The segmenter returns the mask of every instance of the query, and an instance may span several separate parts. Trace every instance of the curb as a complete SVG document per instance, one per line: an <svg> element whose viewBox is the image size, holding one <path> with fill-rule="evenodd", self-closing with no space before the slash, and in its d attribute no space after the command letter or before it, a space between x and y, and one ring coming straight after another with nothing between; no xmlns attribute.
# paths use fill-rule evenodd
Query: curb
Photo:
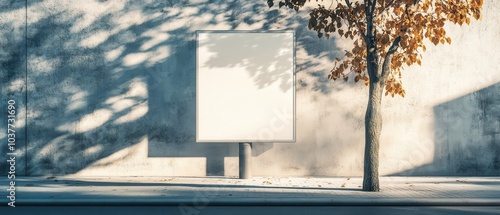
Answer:
<svg viewBox="0 0 500 215"><path fill-rule="evenodd" d="M434 199L430 198L404 199L376 199L372 198L352 199L307 198L282 198L278 199L260 198L216 198L212 199L202 198L178 198L174 199L162 198L134 199L121 199L63 199L51 201L44 199L26 199L16 202L16 206L126 206L198 206L196 207L205 206L500 206L500 199L488 198L460 199L454 198L447 199L439 198Z"/></svg>

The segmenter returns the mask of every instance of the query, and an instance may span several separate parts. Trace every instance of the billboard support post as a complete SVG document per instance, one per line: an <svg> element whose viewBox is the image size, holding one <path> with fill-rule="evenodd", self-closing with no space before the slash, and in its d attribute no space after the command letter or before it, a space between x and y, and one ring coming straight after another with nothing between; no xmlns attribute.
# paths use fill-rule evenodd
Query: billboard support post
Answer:
<svg viewBox="0 0 500 215"><path fill-rule="evenodd" d="M239 143L239 178L242 179L248 179L252 178L252 143L246 142L241 142L243 143Z"/></svg>

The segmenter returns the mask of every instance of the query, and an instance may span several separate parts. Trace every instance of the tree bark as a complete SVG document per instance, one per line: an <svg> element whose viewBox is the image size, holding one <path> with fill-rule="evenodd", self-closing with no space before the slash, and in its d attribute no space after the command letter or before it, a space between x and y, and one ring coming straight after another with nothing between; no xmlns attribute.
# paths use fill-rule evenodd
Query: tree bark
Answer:
<svg viewBox="0 0 500 215"><path fill-rule="evenodd" d="M371 80L369 87L369 96L367 108L365 116L365 143L364 166L363 191L379 191L379 177L378 173L379 161L379 141L382 128L381 101L383 90L383 85L381 81L377 80Z"/></svg>
<svg viewBox="0 0 500 215"><path fill-rule="evenodd" d="M378 174L379 150L379 140L382 127L381 108L381 101L385 77L380 73L384 71L379 66L379 61L376 43L377 32L373 22L373 17L375 9L376 1L372 0L364 0L367 27L365 41L366 39L366 48L367 54L366 58L367 62L367 69L370 80L369 85L369 94L368 103L365 116L365 145L364 164L363 187L363 191L379 191L379 178Z"/></svg>

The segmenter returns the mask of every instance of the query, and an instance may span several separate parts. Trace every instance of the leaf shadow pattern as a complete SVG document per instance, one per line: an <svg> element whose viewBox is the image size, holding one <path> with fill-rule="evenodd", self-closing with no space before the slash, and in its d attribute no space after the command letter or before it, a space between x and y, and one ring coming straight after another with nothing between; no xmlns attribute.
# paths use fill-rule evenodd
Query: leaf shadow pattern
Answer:
<svg viewBox="0 0 500 215"><path fill-rule="evenodd" d="M212 53L210 57L201 67L218 68L226 68L243 67L246 71L254 80L255 85L260 89L271 85L275 82L280 82L280 90L285 92L292 88L292 77L287 73L292 67L293 60L284 48L289 48L288 51L293 48L293 41L289 38L291 34L273 34L253 32L246 35L235 33L212 32L211 34L207 34L207 38L199 45L207 48L208 53Z"/></svg>
<svg viewBox="0 0 500 215"><path fill-rule="evenodd" d="M83 171L121 165L123 175L136 175L146 171L144 166L154 166L154 161L146 159L153 157L181 158L186 157L202 157L206 159L206 175L224 175L224 157L237 157L237 146L232 144L195 144L195 54L196 50L195 35L196 30L293 30L297 32L298 48L305 50L306 56L319 56L326 61L333 59L331 55L320 56L311 45L320 45L326 42L310 43L301 36L306 30L305 14L297 15L277 10L268 10L265 2L249 3L234 1L211 1L207 2L187 1L97 1L84 3L76 0L63 2L47 1L28 1L26 5L15 1L7 3L0 13L11 12L15 14L1 21L2 26L21 29L24 24L27 28L25 38L16 40L12 45L2 48L2 53L7 53L10 57L1 59L2 93L13 91L3 84L18 81L18 69L23 67L24 52L27 63L27 89L26 149L20 147L18 160L27 160L26 169L21 164L18 170L28 175L56 175L77 174ZM323 80L320 74L322 61L308 61L304 59L297 64L298 71L319 80ZM327 94L336 89L326 82L320 82L300 87ZM256 84L264 86L268 81L281 81L279 76L266 77L255 74ZM257 156L273 148L270 144L254 145ZM14 22L15 18L22 17L25 6L28 14L26 22ZM155 174L185 174L190 171L173 173L168 170L158 170ZM8 166L0 165L0 172L8 172ZM282 83L283 90L290 87L290 82ZM14 99L23 100L23 95L15 94ZM1 134L0 141L5 142L6 136ZM22 38L22 32L16 35Z"/></svg>

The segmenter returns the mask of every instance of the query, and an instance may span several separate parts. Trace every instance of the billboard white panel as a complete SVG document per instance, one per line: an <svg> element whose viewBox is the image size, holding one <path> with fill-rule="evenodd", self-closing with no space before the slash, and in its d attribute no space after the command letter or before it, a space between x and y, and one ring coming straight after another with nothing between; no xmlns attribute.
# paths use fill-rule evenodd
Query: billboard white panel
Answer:
<svg viewBox="0 0 500 215"><path fill-rule="evenodd" d="M196 142L295 142L295 112L294 33L287 31L250 32L246 31L198 31L197 36L197 46L196 121Z"/></svg>

